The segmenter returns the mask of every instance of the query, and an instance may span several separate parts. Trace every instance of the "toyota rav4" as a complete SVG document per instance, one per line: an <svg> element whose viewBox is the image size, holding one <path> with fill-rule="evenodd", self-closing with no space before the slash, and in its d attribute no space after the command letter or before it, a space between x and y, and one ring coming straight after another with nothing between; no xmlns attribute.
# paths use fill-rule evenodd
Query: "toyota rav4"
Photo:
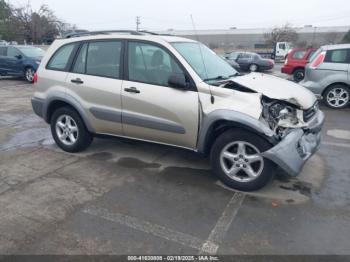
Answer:
<svg viewBox="0 0 350 262"><path fill-rule="evenodd" d="M149 33L113 31L86 33L54 41L44 57L35 76L35 91L32 101L33 111L51 125L52 136L59 147L68 152L78 152L89 146L95 135L101 134L153 142L184 148L203 154L210 154L213 172L227 185L239 190L256 190L267 184L272 177L275 166L279 166L289 174L295 177L300 172L303 165L317 149L320 143L320 133L325 115L319 110L316 97L308 90L297 84L272 76L259 73L253 73L242 76L226 62L201 43L188 39L171 36L154 35Z"/></svg>

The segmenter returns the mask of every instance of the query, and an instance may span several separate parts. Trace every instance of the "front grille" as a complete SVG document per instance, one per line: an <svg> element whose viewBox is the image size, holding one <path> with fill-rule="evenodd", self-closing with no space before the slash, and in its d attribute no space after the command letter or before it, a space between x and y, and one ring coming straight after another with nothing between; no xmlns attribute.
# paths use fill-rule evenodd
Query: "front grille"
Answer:
<svg viewBox="0 0 350 262"><path fill-rule="evenodd" d="M308 109L304 110L303 114L304 122L308 122L309 120L313 118L313 117L317 112L319 108L317 100L314 105Z"/></svg>

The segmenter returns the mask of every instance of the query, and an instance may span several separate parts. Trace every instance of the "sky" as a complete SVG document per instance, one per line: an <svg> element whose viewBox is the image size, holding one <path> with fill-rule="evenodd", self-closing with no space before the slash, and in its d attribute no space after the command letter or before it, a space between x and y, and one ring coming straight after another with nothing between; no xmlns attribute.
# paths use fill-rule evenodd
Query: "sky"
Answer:
<svg viewBox="0 0 350 262"><path fill-rule="evenodd" d="M154 31L172 29L177 30L192 29L191 14L197 29L227 29L231 27L244 28L270 28L288 23L294 26L312 25L317 26L350 26L350 0L230 0L137 0L100 0L96 1L86 0L29 0L32 7L36 10L43 4L48 5L54 12L56 16L69 23L76 24L80 29L95 30L128 29L136 29L136 16L140 16L141 29ZM29 2L26 0L7 0L15 6L23 6Z"/></svg>

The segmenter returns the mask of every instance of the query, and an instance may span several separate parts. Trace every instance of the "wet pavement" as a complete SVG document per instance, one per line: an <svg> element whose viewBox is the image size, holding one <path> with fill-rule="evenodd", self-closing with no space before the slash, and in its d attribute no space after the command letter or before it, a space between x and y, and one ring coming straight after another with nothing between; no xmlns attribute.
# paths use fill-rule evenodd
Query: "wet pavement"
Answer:
<svg viewBox="0 0 350 262"><path fill-rule="evenodd" d="M34 91L33 86L19 80L0 79L0 254L206 254L350 254L350 248L350 170L348 165L350 158L350 109L338 111L322 108L326 115L322 146L317 154L310 159L299 177L291 178L278 171L275 179L265 188L254 193L244 194L225 187L210 173L208 159L184 150L120 139L96 139L84 153L74 154L65 153L56 147L52 139L48 125L33 114L30 104L30 97Z"/></svg>

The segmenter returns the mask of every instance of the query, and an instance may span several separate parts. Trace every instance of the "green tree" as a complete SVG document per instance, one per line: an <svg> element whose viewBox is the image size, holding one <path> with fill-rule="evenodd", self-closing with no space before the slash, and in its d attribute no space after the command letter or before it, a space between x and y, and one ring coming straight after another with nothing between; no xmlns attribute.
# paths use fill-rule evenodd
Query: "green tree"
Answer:
<svg viewBox="0 0 350 262"><path fill-rule="evenodd" d="M271 30L271 31L264 34L264 37L267 45L272 47L276 45L277 42L288 42L297 43L299 36L295 29L290 26L292 25L287 24L282 27L276 27Z"/></svg>
<svg viewBox="0 0 350 262"><path fill-rule="evenodd" d="M5 0L0 0L0 39L9 40L10 40L11 37L13 37L14 33L12 26L12 17L13 19L12 13L12 9L10 5L5 2Z"/></svg>
<svg viewBox="0 0 350 262"><path fill-rule="evenodd" d="M344 43L350 43L350 29L344 36L341 42Z"/></svg>

